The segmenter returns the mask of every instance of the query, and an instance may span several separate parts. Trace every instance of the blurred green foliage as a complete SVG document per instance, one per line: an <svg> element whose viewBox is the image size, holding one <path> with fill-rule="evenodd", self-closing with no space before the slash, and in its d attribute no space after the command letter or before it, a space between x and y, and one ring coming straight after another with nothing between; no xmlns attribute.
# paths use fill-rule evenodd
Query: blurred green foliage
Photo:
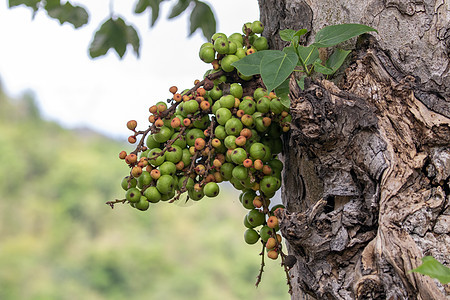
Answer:
<svg viewBox="0 0 450 300"><path fill-rule="evenodd" d="M52 122L42 120L32 96L26 94L20 99L8 99L0 90L0 300L14 299L187 299L289 299L285 276L278 261L267 261L263 281L258 289L254 285L259 268L261 245L247 246L243 240L244 227L242 221L246 211L239 202L237 193L223 186L221 196L215 199L206 199L186 205L159 203L150 207L149 211L141 212L124 205L117 205L113 210L104 203L124 195L119 183L129 170L118 158L119 150L131 151L130 147L87 130L67 130Z"/></svg>

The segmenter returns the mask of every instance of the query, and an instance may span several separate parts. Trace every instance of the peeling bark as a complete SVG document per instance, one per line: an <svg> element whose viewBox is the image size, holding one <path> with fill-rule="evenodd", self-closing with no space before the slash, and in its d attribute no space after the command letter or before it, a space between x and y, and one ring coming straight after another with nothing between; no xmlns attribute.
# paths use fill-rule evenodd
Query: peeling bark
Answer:
<svg viewBox="0 0 450 300"><path fill-rule="evenodd" d="M288 252L297 258L297 263L291 271L294 294L291 299L445 299L450 297L450 288L426 276L407 272L420 265L422 256L431 255L446 265L450 265L450 115L449 37L450 33L448 4L437 1L326 1L260 1L261 19L266 26L265 33L274 49L285 46L278 36L278 30L308 28L313 33L305 39L312 40L314 33L325 25L349 22L363 23L377 28L380 35L366 36L359 39L350 64L335 83L321 79L307 80L304 92L291 79L291 95L292 129L285 141L284 157L285 165L282 196L287 209L279 212L281 230L287 241Z"/></svg>

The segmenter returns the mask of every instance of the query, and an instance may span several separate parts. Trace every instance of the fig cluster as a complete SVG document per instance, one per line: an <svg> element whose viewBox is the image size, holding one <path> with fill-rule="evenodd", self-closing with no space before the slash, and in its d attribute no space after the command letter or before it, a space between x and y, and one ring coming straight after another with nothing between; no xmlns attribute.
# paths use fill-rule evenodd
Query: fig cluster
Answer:
<svg viewBox="0 0 450 300"><path fill-rule="evenodd" d="M231 64L246 56L268 48L267 40L259 35L265 27L258 21L244 24L242 33L234 33L228 36L222 33L214 34L211 41L202 45L199 51L199 58L213 67L205 73L203 80L194 82L194 87L188 90L180 91L174 86L170 87L171 98L157 103L149 108L149 127L143 131L137 131L137 122L132 120L127 123L127 128L134 133L127 139L131 144L137 144L136 150L128 154L124 150L118 155L130 168L130 174L122 179L122 187L125 191L125 199L114 202L128 203L136 209L145 211L152 205L161 201L174 202L184 195L192 201L198 201L205 197L216 197L220 191L219 183L228 181L237 189L242 191L239 198L241 203L248 211L243 222L245 227L244 240L249 244L255 244L260 239L267 250L267 256L273 259L277 258L281 249L281 237L277 232L279 228L278 220L274 213L281 205L271 207L270 200L281 187L281 173L284 165L277 157L282 150L282 142L281 135L289 130L291 118L288 107L284 106L275 93L266 90L258 75L252 76L243 76Z"/></svg>

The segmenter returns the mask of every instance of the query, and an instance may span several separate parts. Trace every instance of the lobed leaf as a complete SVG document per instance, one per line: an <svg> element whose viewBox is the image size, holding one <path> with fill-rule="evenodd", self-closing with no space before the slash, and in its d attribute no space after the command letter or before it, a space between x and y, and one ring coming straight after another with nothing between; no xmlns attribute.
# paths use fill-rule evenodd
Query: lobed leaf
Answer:
<svg viewBox="0 0 450 300"><path fill-rule="evenodd" d="M73 6L69 1L62 5L59 0L57 1L47 1L45 8L47 11L49 16L58 20L62 25L66 22L71 23L76 29L88 23L89 17L88 13L83 7L79 6Z"/></svg>
<svg viewBox="0 0 450 300"><path fill-rule="evenodd" d="M172 8L170 13L168 17L169 19L174 18L178 16L187 9L191 1L192 0L178 0L177 4L175 4Z"/></svg>
<svg viewBox="0 0 450 300"><path fill-rule="evenodd" d="M209 5L205 3L200 1L196 1L196 4L191 13L190 20L190 36L199 28L201 28L204 36L209 41L216 30L216 23L214 15Z"/></svg>
<svg viewBox="0 0 450 300"><path fill-rule="evenodd" d="M110 18L102 24L99 30L95 34L89 49L89 53L92 58L98 57L104 55L112 48L116 51L121 59L125 53L127 45L131 44L137 56L139 56L140 41L137 33L133 26L127 25L123 19L121 18L114 19Z"/></svg>
<svg viewBox="0 0 450 300"><path fill-rule="evenodd" d="M450 268L447 267L442 264L434 258L431 256L426 256L422 258L422 265L410 271L411 272L415 272L432 277L440 281L441 284L446 284L450 283Z"/></svg>
<svg viewBox="0 0 450 300"><path fill-rule="evenodd" d="M373 31L378 32L373 28L365 25L359 24L341 24L337 25L326 26L322 30L318 31L315 37L315 41L312 45L318 48L325 47L330 47L367 32Z"/></svg>
<svg viewBox="0 0 450 300"><path fill-rule="evenodd" d="M138 14L143 13L148 8L152 9L151 10L151 26L153 26L158 18L159 17L160 5L163 0L139 0L136 5L135 8L134 12Z"/></svg>
<svg viewBox="0 0 450 300"><path fill-rule="evenodd" d="M35 12L38 10L38 6L41 1L42 0L9 0L8 2L9 8L21 5L24 5L29 7L33 9L34 13Z"/></svg>
<svg viewBox="0 0 450 300"><path fill-rule="evenodd" d="M287 53L282 51L274 50L268 50L271 52L266 52L262 58L260 67L261 71L261 77L268 91L271 91L283 83L293 71L298 61L298 56L293 53Z"/></svg>

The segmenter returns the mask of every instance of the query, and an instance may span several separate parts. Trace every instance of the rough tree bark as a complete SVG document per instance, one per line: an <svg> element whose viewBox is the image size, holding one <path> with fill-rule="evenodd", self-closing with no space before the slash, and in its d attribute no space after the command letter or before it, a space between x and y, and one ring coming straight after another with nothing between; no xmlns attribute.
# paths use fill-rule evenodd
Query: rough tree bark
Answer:
<svg viewBox="0 0 450 300"><path fill-rule="evenodd" d="M281 49L285 44L278 36L279 31L286 28L298 29L306 28L312 32L304 41L307 45L312 41L316 32L324 26L343 23L362 23L376 28L380 34L364 36L353 42L354 51L346 69L330 81L318 79L307 80L304 92L291 80L291 109L293 117L291 134L286 139L284 154L285 167L282 197L287 209L280 213L281 230L287 241L288 252L296 256L297 262L291 271L293 287L292 299L445 299L450 297L450 288L426 276L407 272L420 265L422 256L431 255L444 264L450 266L450 77L449 73L450 35L450 3L445 1L353 0L260 0L261 21L266 25L264 33L273 49Z"/></svg>

